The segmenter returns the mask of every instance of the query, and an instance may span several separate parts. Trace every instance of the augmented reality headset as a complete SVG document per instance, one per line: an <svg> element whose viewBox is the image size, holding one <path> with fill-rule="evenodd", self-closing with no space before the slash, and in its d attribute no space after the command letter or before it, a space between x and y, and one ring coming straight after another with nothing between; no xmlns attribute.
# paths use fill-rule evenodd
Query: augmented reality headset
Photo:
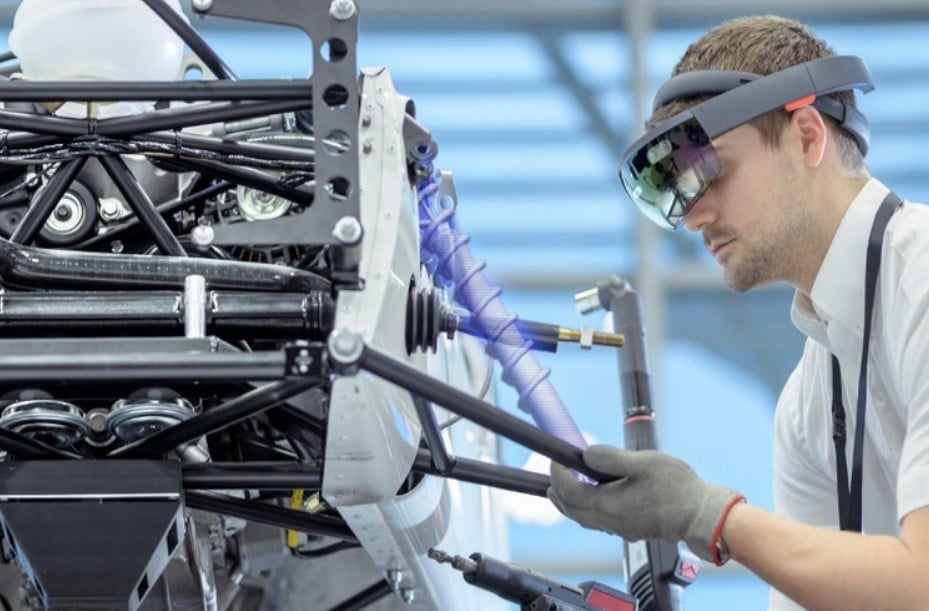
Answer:
<svg viewBox="0 0 929 611"><path fill-rule="evenodd" d="M618 170L621 182L632 200L647 217L663 228L675 230L687 213L719 175L720 165L712 143L713 138L780 107L789 112L808 105L833 118L854 138L863 155L867 152L870 134L867 119L858 111L832 98L822 97L832 92L855 89L867 92L875 87L862 59L851 56L833 56L813 60L765 76L740 71L706 70L683 73L667 81L656 93L653 111L674 100L709 94L715 96L661 122L629 147L621 159Z"/></svg>

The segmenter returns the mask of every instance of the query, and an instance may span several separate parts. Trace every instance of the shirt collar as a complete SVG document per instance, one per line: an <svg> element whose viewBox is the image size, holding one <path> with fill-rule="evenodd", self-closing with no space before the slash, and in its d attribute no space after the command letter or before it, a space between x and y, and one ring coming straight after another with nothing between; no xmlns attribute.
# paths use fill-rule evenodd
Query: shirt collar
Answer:
<svg viewBox="0 0 929 611"><path fill-rule="evenodd" d="M795 293L791 315L792 321L799 330L819 343L827 344L825 326L834 322L859 337L863 332L864 277L867 246L874 217L889 189L876 179L871 178L853 200L842 219L812 286L811 294L807 296L798 291Z"/></svg>

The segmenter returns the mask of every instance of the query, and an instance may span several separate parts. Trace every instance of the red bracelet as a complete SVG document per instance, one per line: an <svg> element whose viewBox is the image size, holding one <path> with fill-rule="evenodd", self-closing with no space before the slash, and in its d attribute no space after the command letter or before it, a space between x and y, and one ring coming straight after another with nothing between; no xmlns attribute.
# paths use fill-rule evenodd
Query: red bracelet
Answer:
<svg viewBox="0 0 929 611"><path fill-rule="evenodd" d="M728 557L724 559L720 557L719 545L724 525L729 513L734 506L741 502L746 502L745 495L737 494L730 499L728 503L724 506L722 514L714 530L710 543L710 551L712 560L716 566L722 566L728 561Z"/></svg>

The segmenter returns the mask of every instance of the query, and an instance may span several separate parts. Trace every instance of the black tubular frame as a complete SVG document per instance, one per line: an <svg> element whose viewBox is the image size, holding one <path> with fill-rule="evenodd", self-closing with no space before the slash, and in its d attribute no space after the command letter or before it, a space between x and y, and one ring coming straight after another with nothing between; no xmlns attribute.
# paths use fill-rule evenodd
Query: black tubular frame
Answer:
<svg viewBox="0 0 929 611"><path fill-rule="evenodd" d="M100 156L99 160L106 172L123 195L136 217L150 231L162 254L187 257L187 253L165 221L157 211L152 201L138 183L121 157L109 156Z"/></svg>
<svg viewBox="0 0 929 611"><path fill-rule="evenodd" d="M332 250L332 276L339 288L359 288L358 267L360 248L340 241L333 230L344 217L360 219L358 142L350 136L337 156L326 150L325 139L356 133L360 115L356 50L358 14L334 16L326 0L275 0L259 3L241 0L229 0L195 9L200 16L214 16L300 27L311 39L313 51L313 73L308 79L238 80L198 33L161 0L142 0L182 38L220 80L165 82L129 81L89 81L39 82L12 80L0 82L0 102L108 102L112 101L205 102L179 108L156 109L143 115L102 119L72 119L0 109L0 128L11 130L0 134L0 163L12 156L18 159L37 159L37 163L87 156L100 157L132 209L162 251L179 256L186 254L161 218L162 213L132 184L131 175L113 155L121 155L147 141L177 148L192 147L237 157L237 163L196 160L174 153L174 166L281 196L305 207L295 217L216 227L216 244L288 245L327 246ZM254 117L299 112L312 113L313 150L276 151L273 146L180 135L179 129ZM260 159L295 162L310 175L302 177L266 172L236 165L250 155ZM35 211L17 239L34 236L46 206L33 206ZM72 184L67 178L80 163L66 164L53 187L65 190ZM335 43L342 52L335 58L324 55L324 48ZM57 147L57 158L47 151L36 151L34 147ZM122 139L125 151L116 146L104 139ZM332 187L345 184L345 190Z"/></svg>
<svg viewBox="0 0 929 611"><path fill-rule="evenodd" d="M380 580L364 590L329 609L329 611L357 611L364 608L385 597L393 592L391 585L385 580Z"/></svg>
<svg viewBox="0 0 929 611"><path fill-rule="evenodd" d="M43 190L38 193L35 201L20 221L10 238L12 242L27 244L32 243L48 219L57 204L86 162L86 158L78 158L61 165L49 181Z"/></svg>
<svg viewBox="0 0 929 611"><path fill-rule="evenodd" d="M295 510L287 509L266 503L242 500L235 497L194 492L185 492L185 502L188 507L230 516L297 531L328 536L356 543L356 537L341 519Z"/></svg>

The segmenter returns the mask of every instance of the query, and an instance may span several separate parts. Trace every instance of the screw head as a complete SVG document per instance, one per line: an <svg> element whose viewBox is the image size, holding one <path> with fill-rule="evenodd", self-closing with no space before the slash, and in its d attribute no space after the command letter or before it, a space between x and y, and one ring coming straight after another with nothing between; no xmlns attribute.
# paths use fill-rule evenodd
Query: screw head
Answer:
<svg viewBox="0 0 929 611"><path fill-rule="evenodd" d="M351 19L357 12L357 8L353 0L332 0L329 11L331 16L337 20L344 21Z"/></svg>
<svg viewBox="0 0 929 611"><path fill-rule="evenodd" d="M192 230L190 236L194 245L198 247L207 247L211 245L215 237L215 231L212 226L206 225L197 225Z"/></svg>
<svg viewBox="0 0 929 611"><path fill-rule="evenodd" d="M400 593L401 597L406 604L411 605L415 600L415 590L411 588L401 588Z"/></svg>
<svg viewBox="0 0 929 611"><path fill-rule="evenodd" d="M117 200L110 198L100 198L100 214L107 220L115 219L120 214L120 206Z"/></svg>
<svg viewBox="0 0 929 611"><path fill-rule="evenodd" d="M334 226L332 234L335 239L340 243L344 245L353 245L358 243L362 236L362 227L358 219L350 216L346 216L339 219Z"/></svg>
<svg viewBox="0 0 929 611"><path fill-rule="evenodd" d="M192 0L192 5L195 10L202 11L207 11L211 9L212 5L212 0Z"/></svg>

